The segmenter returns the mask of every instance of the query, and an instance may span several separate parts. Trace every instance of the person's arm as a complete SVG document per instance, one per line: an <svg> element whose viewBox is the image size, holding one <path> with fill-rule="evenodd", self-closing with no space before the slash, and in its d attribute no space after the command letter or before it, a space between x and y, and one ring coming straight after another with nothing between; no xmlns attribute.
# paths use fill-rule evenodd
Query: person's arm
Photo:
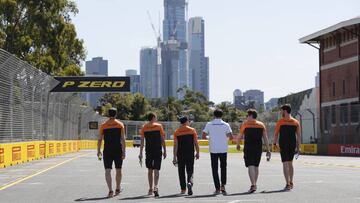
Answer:
<svg viewBox="0 0 360 203"><path fill-rule="evenodd" d="M300 152L301 140L301 129L300 124L298 124L296 133L297 137L297 141L296 146L297 152Z"/></svg>
<svg viewBox="0 0 360 203"><path fill-rule="evenodd" d="M195 130L194 131L194 146L196 151L195 158L198 159L199 159L200 153L198 141L198 137L196 136L198 136Z"/></svg>
<svg viewBox="0 0 360 203"><path fill-rule="evenodd" d="M98 157L102 155L101 151L101 147L103 138L103 130L101 126L99 133L97 147L97 155Z"/></svg>
<svg viewBox="0 0 360 203"><path fill-rule="evenodd" d="M241 139L244 135L240 132L238 136L237 135L236 144L236 148L239 152L241 150L240 141Z"/></svg>
<svg viewBox="0 0 360 203"><path fill-rule="evenodd" d="M245 124L242 124L239 130L239 135L237 136L236 143L236 147L239 152L241 149L240 142L241 138L242 140L244 136Z"/></svg>
<svg viewBox="0 0 360 203"><path fill-rule="evenodd" d="M267 132L267 131L264 127L263 132L263 139L265 143L267 150L267 152L270 152L269 142Z"/></svg>
<svg viewBox="0 0 360 203"><path fill-rule="evenodd" d="M278 146L278 138L280 126L279 122L277 122L276 125L274 133L274 137L273 144L276 149Z"/></svg>
<svg viewBox="0 0 360 203"><path fill-rule="evenodd" d="M122 155L122 159L124 160L126 156L126 146L125 135L125 131L124 126L121 131L121 138L122 152L123 152Z"/></svg>
<svg viewBox="0 0 360 203"><path fill-rule="evenodd" d="M165 159L167 155L166 148L165 136L161 136L162 145L163 149L163 155L164 159Z"/></svg>
<svg viewBox="0 0 360 203"><path fill-rule="evenodd" d="M161 140L163 149L163 154L164 160L167 156L166 147L165 136L165 132L162 126L161 127L160 132L161 136Z"/></svg>
<svg viewBox="0 0 360 203"><path fill-rule="evenodd" d="M177 163L177 158L178 144L176 136L174 134L174 141L173 156L173 162L174 164Z"/></svg>
<svg viewBox="0 0 360 203"><path fill-rule="evenodd" d="M226 135L228 138L232 136L232 130L229 124L227 124L227 129L228 127L226 134Z"/></svg>
<svg viewBox="0 0 360 203"><path fill-rule="evenodd" d="M144 134L143 127L140 131L141 139L140 150L139 159L142 160L143 155L144 141Z"/></svg>

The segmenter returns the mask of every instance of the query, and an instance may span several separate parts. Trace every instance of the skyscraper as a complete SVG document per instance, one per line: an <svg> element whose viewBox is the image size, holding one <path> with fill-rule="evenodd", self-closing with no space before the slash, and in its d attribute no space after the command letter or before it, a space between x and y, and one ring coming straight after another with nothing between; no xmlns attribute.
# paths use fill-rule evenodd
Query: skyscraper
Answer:
<svg viewBox="0 0 360 203"><path fill-rule="evenodd" d="M140 79L140 75L138 75L136 70L131 69L127 69L129 70L126 70L126 76L130 77L130 92L134 94L134 93L138 93L141 92L140 89L140 83L141 85Z"/></svg>
<svg viewBox="0 0 360 203"><path fill-rule="evenodd" d="M162 53L163 53L162 60L166 60L165 64L163 61L163 73L167 73L175 71L177 72L177 80L176 89L181 88L179 87L189 86L188 81L187 47L187 36L186 29L187 25L185 17L186 15L186 0L164 0L164 9L163 32L163 40L164 42L162 48L163 48ZM163 83L166 84L169 80L173 81L173 79L163 78L164 79ZM164 97L173 96L177 97L177 94L173 95L172 96L172 92L170 95L161 95ZM175 75L175 72L170 74Z"/></svg>
<svg viewBox="0 0 360 203"><path fill-rule="evenodd" d="M161 80L161 68L160 70L161 66L159 63L158 58L158 49L156 48L142 48L140 52L140 79L141 83L140 88L141 92L145 97L150 98L159 98L161 95L161 84L160 86Z"/></svg>
<svg viewBox="0 0 360 203"><path fill-rule="evenodd" d="M200 17L193 17L195 18L190 18L188 26L188 32L189 30L188 39L188 50L189 72L189 85L193 91L203 93L209 99L209 72L208 59L205 55L205 43L204 20Z"/></svg>
<svg viewBox="0 0 360 203"><path fill-rule="evenodd" d="M102 57L95 57L90 61L86 61L86 66L85 75L88 76L108 76L108 61L103 59ZM99 105L99 99L105 94L103 93L86 93L86 99L89 104L94 108L95 108Z"/></svg>

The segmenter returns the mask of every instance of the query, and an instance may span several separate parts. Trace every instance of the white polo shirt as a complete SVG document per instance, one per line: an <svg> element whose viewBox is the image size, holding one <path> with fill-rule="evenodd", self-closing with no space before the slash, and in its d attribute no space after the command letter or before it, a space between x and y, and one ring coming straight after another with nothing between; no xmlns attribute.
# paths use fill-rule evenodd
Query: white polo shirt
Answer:
<svg viewBox="0 0 360 203"><path fill-rule="evenodd" d="M232 133L232 131L229 124L225 122L221 119L215 119L212 121L207 123L204 130L202 131L209 135L209 149L210 153L227 153L228 149L228 139L227 134Z"/></svg>

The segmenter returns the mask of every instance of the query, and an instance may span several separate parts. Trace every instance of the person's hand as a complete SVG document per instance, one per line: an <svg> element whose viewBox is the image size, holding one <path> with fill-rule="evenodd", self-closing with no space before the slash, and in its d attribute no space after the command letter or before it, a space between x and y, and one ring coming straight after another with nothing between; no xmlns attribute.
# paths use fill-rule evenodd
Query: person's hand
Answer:
<svg viewBox="0 0 360 203"><path fill-rule="evenodd" d="M123 161L126 157L126 154L124 152L122 155L122 159Z"/></svg>
<svg viewBox="0 0 360 203"><path fill-rule="evenodd" d="M142 154L139 154L138 158L140 159L138 160L142 160L143 157Z"/></svg>
<svg viewBox="0 0 360 203"><path fill-rule="evenodd" d="M198 160L200 155L199 155L198 151L195 156L196 160Z"/></svg>
<svg viewBox="0 0 360 203"><path fill-rule="evenodd" d="M278 146L275 142L273 145L273 146L275 150L278 150Z"/></svg>
<svg viewBox="0 0 360 203"><path fill-rule="evenodd" d="M163 153L163 158L164 160L167 156L167 154L165 150Z"/></svg>
<svg viewBox="0 0 360 203"><path fill-rule="evenodd" d="M102 155L102 154L99 150L97 153L97 157L101 157Z"/></svg>
<svg viewBox="0 0 360 203"><path fill-rule="evenodd" d="M241 150L241 146L238 144L236 147L236 148L239 152Z"/></svg>
<svg viewBox="0 0 360 203"><path fill-rule="evenodd" d="M175 155L173 158L173 164L175 165L177 163L177 159Z"/></svg>

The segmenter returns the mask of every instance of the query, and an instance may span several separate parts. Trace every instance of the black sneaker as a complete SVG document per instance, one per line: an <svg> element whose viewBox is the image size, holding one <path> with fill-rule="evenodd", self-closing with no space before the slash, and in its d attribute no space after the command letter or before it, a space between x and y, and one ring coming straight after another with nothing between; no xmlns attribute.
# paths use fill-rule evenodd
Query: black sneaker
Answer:
<svg viewBox="0 0 360 203"><path fill-rule="evenodd" d="M189 195L193 195L193 193L192 188L193 184L189 182L188 184L187 182L188 194Z"/></svg>
<svg viewBox="0 0 360 203"><path fill-rule="evenodd" d="M227 195L226 188L225 190L225 185L221 186L220 190L223 195Z"/></svg>
<svg viewBox="0 0 360 203"><path fill-rule="evenodd" d="M159 197L158 188L154 188L153 193L154 193L154 197Z"/></svg>

